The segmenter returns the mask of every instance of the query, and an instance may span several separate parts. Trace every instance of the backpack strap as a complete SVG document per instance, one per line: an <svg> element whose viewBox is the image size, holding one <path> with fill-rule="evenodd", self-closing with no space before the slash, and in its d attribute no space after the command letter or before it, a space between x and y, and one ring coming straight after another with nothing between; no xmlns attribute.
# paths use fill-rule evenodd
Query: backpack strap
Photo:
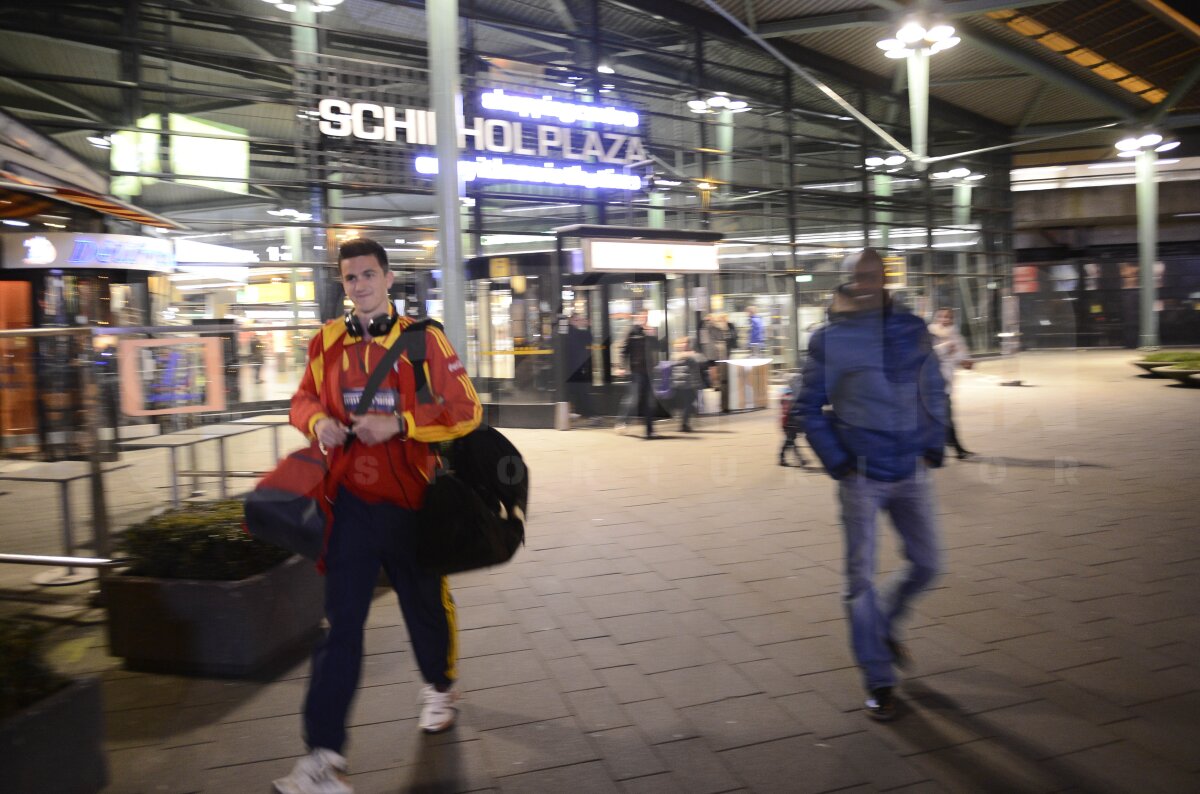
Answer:
<svg viewBox="0 0 1200 794"><path fill-rule="evenodd" d="M402 342L412 366L417 400L421 404L428 404L436 401L429 385L426 364L426 335L424 331L429 327L441 329L443 325L430 318L425 318L404 328L396 346L400 347ZM410 333L418 330L422 333Z"/></svg>

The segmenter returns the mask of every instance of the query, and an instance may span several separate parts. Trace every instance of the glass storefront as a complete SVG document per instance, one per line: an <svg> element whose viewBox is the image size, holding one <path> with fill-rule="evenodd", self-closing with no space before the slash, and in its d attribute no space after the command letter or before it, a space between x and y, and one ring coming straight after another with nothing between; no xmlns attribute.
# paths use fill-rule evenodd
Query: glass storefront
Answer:
<svg viewBox="0 0 1200 794"><path fill-rule="evenodd" d="M984 151L1005 140L1005 131L974 118L930 115L931 156L959 151L965 134L977 152L960 163L982 177L966 194L905 166L883 177L865 170L873 151L856 121L831 111L827 97L748 42L734 42L620 1L597 0L594 35L568 64L528 58L525 38L513 35L512 20L476 18L470 5L462 7L464 120L460 138L465 186L460 218L466 257L551 253L557 227L582 224L721 233L717 274L666 273L660 278L548 285L533 274L491 276L468 287L466 361L488 399L517 403L554 391L551 354L558 313L584 312L595 339L593 375L598 389L621 374L617 352L631 315L644 310L664 353L714 313L724 313L748 346L747 308L753 305L766 322L766 351L777 370L795 368L845 254L869 243L905 261L906 297L923 311L948 299L971 318L970 343L978 352L995 348L998 320L989 291L1004 287L1012 263L1007 154ZM345 307L334 259L339 243L364 234L383 242L397 275L396 297L408 313L440 314L442 292L432 157L429 77L422 9L365 1L347 3L304 24L266 4L227 8L219 28L196 16L148 13L126 19L120 33L141 43L119 63L99 64L86 77L124 109L108 124L63 121L39 130L64 142L96 172L109 176L109 191L179 226L158 236L239 251L244 259L114 284L104 291L108 322L159 326L229 323L238 403L281 400L295 386L310 325L341 315ZM0 44L42 34L47 25L108 37L108 23L82 11L33 9L0 34ZM825 75L827 83L875 119L906 110L905 97ZM518 27L570 40L561 16L524 9L538 18ZM724 92L737 110L699 113L688 102L703 93ZM79 37L55 40L64 63L89 62ZM61 289L89 300L103 291L87 280ZM254 46L276 54L268 61L245 54L246 30L253 30ZM613 74L597 70L604 53L621 53ZM109 231L141 232L132 222L111 221ZM44 74L47 86L63 75Z"/></svg>

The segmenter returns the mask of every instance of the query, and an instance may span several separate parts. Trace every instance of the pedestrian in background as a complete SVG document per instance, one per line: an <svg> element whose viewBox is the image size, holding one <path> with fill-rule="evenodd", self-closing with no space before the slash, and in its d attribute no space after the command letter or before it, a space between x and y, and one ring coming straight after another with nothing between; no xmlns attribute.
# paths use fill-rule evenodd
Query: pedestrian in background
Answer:
<svg viewBox="0 0 1200 794"><path fill-rule="evenodd" d="M845 543L845 601L853 651L868 693L865 705L871 718L888 721L896 716L896 667L908 665L909 657L897 631L915 596L927 587L939 571L941 551L930 471L944 461L945 387L931 337L922 320L894 301L884 288L882 259L870 248L847 259L854 281L839 289L827 323L811 337L800 393L792 410L803 423L808 442L838 486ZM900 537L907 565L879 590L874 583L877 555L877 514L886 511Z"/></svg>
<svg viewBox="0 0 1200 794"><path fill-rule="evenodd" d="M703 387L703 377L702 370L706 363L706 358L694 349L691 337L682 337L676 343L677 349L673 357L672 382L676 402L680 409L681 415L681 432L692 432L691 421L696 412L698 395Z"/></svg>
<svg viewBox="0 0 1200 794"><path fill-rule="evenodd" d="M780 408L782 428L784 435L784 441L779 453L779 465L788 467L787 454L790 450L797 459L798 465L802 467L807 464L799 445L799 438L803 431L800 417L798 413L793 413L792 409L801 386L801 376L795 376L784 388L780 397Z"/></svg>
<svg viewBox="0 0 1200 794"><path fill-rule="evenodd" d="M575 415L584 418L592 418L594 414L592 408L590 391L593 377L592 352L593 338L586 315L581 312L575 312L570 318L566 342L568 399Z"/></svg>
<svg viewBox="0 0 1200 794"><path fill-rule="evenodd" d="M644 416L646 438L653 437L653 422L655 407L652 389L652 376L656 369L654 347L648 336L645 326L647 316L644 312L637 315L621 348L622 358L630 380L628 391L623 401L616 425L617 430L623 430L634 410L640 410Z"/></svg>
<svg viewBox="0 0 1200 794"><path fill-rule="evenodd" d="M929 330L934 338L934 349L940 361L941 371L946 387L946 443L954 448L958 459L963 460L970 458L975 454L964 448L959 439L953 417L953 388L956 372L958 368L971 369L973 366L966 343L955 322L955 310L949 307L941 307L936 311L934 321L929 324Z"/></svg>
<svg viewBox="0 0 1200 794"><path fill-rule="evenodd" d="M749 328L748 333L748 345L750 357L759 358L764 355L766 338L765 333L765 325L762 317L758 315L756 307L752 305L747 308Z"/></svg>

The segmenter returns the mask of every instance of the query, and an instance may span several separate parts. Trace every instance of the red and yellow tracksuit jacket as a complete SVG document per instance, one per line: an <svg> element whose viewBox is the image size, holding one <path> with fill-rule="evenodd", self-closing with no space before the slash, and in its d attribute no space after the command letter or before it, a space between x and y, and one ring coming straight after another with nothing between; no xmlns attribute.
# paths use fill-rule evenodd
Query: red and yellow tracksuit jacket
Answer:
<svg viewBox="0 0 1200 794"><path fill-rule="evenodd" d="M362 500L374 503L385 501L413 510L419 509L438 460L427 445L463 436L480 425L482 406L464 367L442 331L432 326L426 328L425 376L433 396L432 402L418 403L412 364L405 352L381 384L367 412L403 415L407 438L396 436L384 443L369 446L356 440L344 454L351 455L340 483ZM375 365L413 320L401 317L387 335L367 341L350 336L342 319L328 321L309 343L307 367L299 387L291 400L290 421L311 439L316 421L330 416L347 425Z"/></svg>

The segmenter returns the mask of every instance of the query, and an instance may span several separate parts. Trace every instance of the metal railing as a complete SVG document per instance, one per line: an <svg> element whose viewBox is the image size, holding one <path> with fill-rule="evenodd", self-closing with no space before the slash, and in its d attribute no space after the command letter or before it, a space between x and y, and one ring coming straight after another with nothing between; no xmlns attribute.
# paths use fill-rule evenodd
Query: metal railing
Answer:
<svg viewBox="0 0 1200 794"><path fill-rule="evenodd" d="M74 459L86 461L87 475L72 472L71 478L88 480L92 516L90 538L79 539L93 556L76 555L69 519L65 517L61 555L0 553L0 563L66 568L60 575L40 574L34 580L44 584L64 584L85 578L76 569L97 569L101 575L125 562L111 555L111 528L102 463L115 458L125 421L118 412L120 388L115 345L103 354L96 342L96 336L123 338L223 337L222 357L228 397L231 385L236 395L239 380L249 379L248 360L238 352L239 334L246 332L286 332L298 346L301 339L320 329L320 323L248 328L214 323L206 325L131 326L127 327L93 326L13 329L0 330L0 364L4 375L0 390L0 455L12 452L11 440L28 449L15 452L19 455L31 454L50 460ZM247 404L235 398L216 414L194 413L146 418L164 429L172 425L221 421ZM276 377L285 379L293 364L291 355L306 352L302 345L294 350L277 354ZM33 467L47 466L47 482L61 482L61 474L48 469L53 463L34 463ZM221 475L194 466L185 471L189 475ZM223 473L235 477L261 476L261 472L237 471ZM111 426L111 440L100 430ZM9 417L20 417L14 424L3 420Z"/></svg>

